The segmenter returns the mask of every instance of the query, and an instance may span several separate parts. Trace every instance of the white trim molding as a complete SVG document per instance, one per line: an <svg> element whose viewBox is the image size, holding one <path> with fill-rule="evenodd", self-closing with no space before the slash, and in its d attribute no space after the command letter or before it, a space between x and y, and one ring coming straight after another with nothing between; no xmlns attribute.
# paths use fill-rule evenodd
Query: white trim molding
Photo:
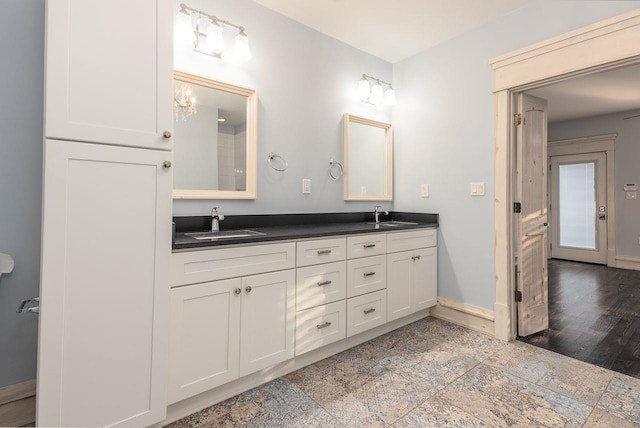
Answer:
<svg viewBox="0 0 640 428"><path fill-rule="evenodd" d="M513 153L513 128L511 118L515 111L513 95L526 89L530 89L573 77L640 62L640 8L618 16L567 33L501 56L490 61L495 74L496 117L495 122L495 187L494 204L496 292L496 301L494 307L496 337L505 340L513 340L516 335L516 327L513 268L514 264L512 219L511 210L513 199L512 195Z"/></svg>
<svg viewBox="0 0 640 428"><path fill-rule="evenodd" d="M619 256L615 256L615 262L614 266L617 268L636 270L640 270L640 258L633 257Z"/></svg>
<svg viewBox="0 0 640 428"><path fill-rule="evenodd" d="M438 303L436 307L431 308L431 316L460 325L482 333L494 335L494 315L492 311L472 305L455 301L442 297L438 297Z"/></svg>

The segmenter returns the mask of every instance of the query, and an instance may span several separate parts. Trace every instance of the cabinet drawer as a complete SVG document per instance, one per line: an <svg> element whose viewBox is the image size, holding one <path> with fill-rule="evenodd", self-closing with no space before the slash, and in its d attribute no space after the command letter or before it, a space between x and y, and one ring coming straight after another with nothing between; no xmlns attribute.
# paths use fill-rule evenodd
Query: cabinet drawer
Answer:
<svg viewBox="0 0 640 428"><path fill-rule="evenodd" d="M171 283L172 287L183 285L268 272L293 268L295 264L295 243L279 243L273 244L248 246L178 253L172 254Z"/></svg>
<svg viewBox="0 0 640 428"><path fill-rule="evenodd" d="M346 336L346 302L344 300L337 302L301 311L296 314L296 337L295 354L299 355L345 338Z"/></svg>
<svg viewBox="0 0 640 428"><path fill-rule="evenodd" d="M386 288L386 255L377 256L351 260L347 261L347 297L353 297L367 293L380 290Z"/></svg>
<svg viewBox="0 0 640 428"><path fill-rule="evenodd" d="M346 259L346 238L335 238L318 240L302 241L297 243L297 266L306 266L341 261Z"/></svg>
<svg viewBox="0 0 640 428"><path fill-rule="evenodd" d="M346 298L346 261L303 267L297 269L296 286L296 310L301 310L337 301Z"/></svg>
<svg viewBox="0 0 640 428"><path fill-rule="evenodd" d="M347 239L347 258L349 259L372 256L384 254L386 253L386 233L373 233L365 235L349 237Z"/></svg>
<svg viewBox="0 0 640 428"><path fill-rule="evenodd" d="M416 249L436 246L437 242L437 233L436 229L428 229L424 230L387 233L387 252L391 253Z"/></svg>
<svg viewBox="0 0 640 428"><path fill-rule="evenodd" d="M387 319L386 308L387 310L386 296L387 290L381 290L379 291L356 297L347 300L347 338L354 335L386 323Z"/></svg>

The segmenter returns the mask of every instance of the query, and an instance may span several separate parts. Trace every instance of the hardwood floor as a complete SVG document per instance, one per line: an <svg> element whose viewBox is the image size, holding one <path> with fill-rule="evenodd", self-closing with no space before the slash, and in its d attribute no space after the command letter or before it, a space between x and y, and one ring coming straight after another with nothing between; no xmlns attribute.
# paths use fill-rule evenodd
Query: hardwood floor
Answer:
<svg viewBox="0 0 640 428"><path fill-rule="evenodd" d="M549 279L549 330L519 339L530 344L628 375L640 378L640 271L611 268L605 266L552 259L548 263Z"/></svg>

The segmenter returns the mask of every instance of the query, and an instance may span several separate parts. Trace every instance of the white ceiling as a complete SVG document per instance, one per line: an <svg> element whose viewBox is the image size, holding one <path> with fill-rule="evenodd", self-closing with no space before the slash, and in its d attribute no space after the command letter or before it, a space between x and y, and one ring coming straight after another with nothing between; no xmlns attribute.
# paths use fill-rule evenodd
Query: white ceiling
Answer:
<svg viewBox="0 0 640 428"><path fill-rule="evenodd" d="M640 64L635 65L575 78L545 87L527 91L530 94L548 100L548 117L550 122L568 120L633 110L640 108Z"/></svg>
<svg viewBox="0 0 640 428"><path fill-rule="evenodd" d="M258 3L316 30L389 62L394 63L482 26L535 0L301 0L253 0ZM640 108L640 65L639 65L572 79L527 92L549 100L549 121L559 121L632 110Z"/></svg>
<svg viewBox="0 0 640 428"><path fill-rule="evenodd" d="M394 63L470 31L509 13L535 0L340 0L253 0L256 2L316 30L389 62Z"/></svg>

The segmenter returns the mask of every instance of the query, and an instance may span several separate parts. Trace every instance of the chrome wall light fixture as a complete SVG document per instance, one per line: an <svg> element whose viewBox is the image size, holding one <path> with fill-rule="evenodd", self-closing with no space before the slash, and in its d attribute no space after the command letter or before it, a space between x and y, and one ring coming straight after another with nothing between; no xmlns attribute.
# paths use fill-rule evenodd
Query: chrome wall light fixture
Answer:
<svg viewBox="0 0 640 428"><path fill-rule="evenodd" d="M202 11L192 8L181 2L179 11L176 16L175 27L175 43L185 43L192 42L195 51L210 56L221 59L224 53L226 58L227 54L223 32L226 27L239 31L234 40L234 46L229 55L231 60L242 61L247 61L252 58L248 43L248 38L245 32L245 28Z"/></svg>
<svg viewBox="0 0 640 428"><path fill-rule="evenodd" d="M395 92L391 84L382 80L366 74L363 74L361 79L358 84L357 94L361 101L378 106L391 106L396 105L396 101Z"/></svg>

